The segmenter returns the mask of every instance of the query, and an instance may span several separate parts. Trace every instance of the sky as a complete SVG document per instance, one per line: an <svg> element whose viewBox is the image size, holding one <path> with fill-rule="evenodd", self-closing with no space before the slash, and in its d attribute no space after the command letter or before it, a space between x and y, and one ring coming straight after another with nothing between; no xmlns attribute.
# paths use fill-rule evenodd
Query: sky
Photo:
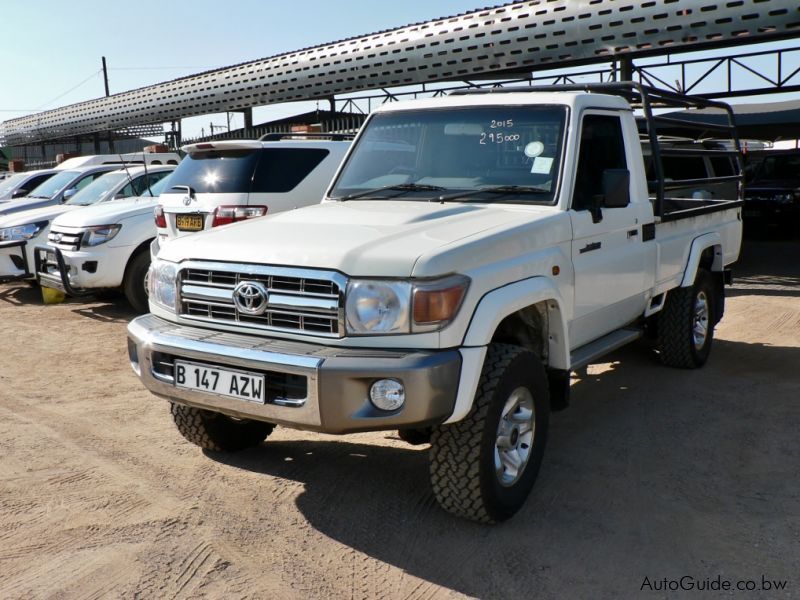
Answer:
<svg viewBox="0 0 800 600"><path fill-rule="evenodd" d="M117 93L214 68L227 66L344 38L470 11L487 5L500 4L501 0L408 0L404 2L380 0L307 0L300 2L285 0L140 0L133 2L88 0L2 0L0 11L0 48L4 48L0 70L0 121L103 96L101 56L107 57L110 92ZM255 108L255 123L313 110L315 102ZM209 123L224 125L226 115L209 115L183 120L184 137L210 132ZM234 115L232 127L242 127L242 115ZM793 40L776 43L771 46L800 46ZM780 95L775 101L799 97ZM754 46L744 48L744 52L757 51ZM299 7L295 15L289 9Z"/></svg>
<svg viewBox="0 0 800 600"><path fill-rule="evenodd" d="M240 63L331 41L464 12L487 5L486 0L413 0L402 2L379 0L188 0L140 0L122 3L117 0L3 0L0 7L0 48L5 49L0 64L0 121L103 96L104 92L100 57L106 57L112 94L219 67ZM296 104L253 113L255 122L302 112ZM203 126L208 133L209 116L184 121L184 134ZM216 126L225 123L224 114L212 117ZM242 126L241 115L233 125ZM301 7L292 15L290 7Z"/></svg>

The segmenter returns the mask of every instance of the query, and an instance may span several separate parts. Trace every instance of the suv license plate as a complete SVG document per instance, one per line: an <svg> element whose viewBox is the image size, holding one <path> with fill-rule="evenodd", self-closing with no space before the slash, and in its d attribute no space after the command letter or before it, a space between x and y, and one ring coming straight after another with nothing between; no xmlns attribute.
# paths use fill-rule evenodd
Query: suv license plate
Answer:
<svg viewBox="0 0 800 600"><path fill-rule="evenodd" d="M204 392L213 393L253 403L262 404L266 403L265 378L262 374L222 368L184 361L176 360L174 364L174 379L176 387Z"/></svg>
<svg viewBox="0 0 800 600"><path fill-rule="evenodd" d="M198 231L203 230L204 220L202 215L182 215L180 214L176 216L176 226L178 230L185 231Z"/></svg>

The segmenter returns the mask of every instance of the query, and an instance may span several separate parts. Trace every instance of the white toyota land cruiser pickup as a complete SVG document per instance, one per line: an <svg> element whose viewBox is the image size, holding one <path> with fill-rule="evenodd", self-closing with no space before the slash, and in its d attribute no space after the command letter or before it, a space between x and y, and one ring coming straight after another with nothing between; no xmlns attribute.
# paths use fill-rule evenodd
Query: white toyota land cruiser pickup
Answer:
<svg viewBox="0 0 800 600"><path fill-rule="evenodd" d="M430 441L430 473L434 495L445 510L481 522L496 522L514 515L529 494L543 458L550 411L567 405L570 372L647 333L665 365L687 368L702 367L710 352L714 327L723 313L723 286L739 253L742 227L739 175L666 182L661 158L675 152L723 157L740 166L735 128L695 124L675 116L655 116L652 108L710 106L729 107L628 84L599 85L455 94L448 97L387 104L370 115L330 187L322 204L177 240L163 248L149 274L150 313L129 324L129 362L148 389L171 402L173 420L184 437L207 450L233 451L260 444L277 425L333 433L396 429L409 441ZM659 129L712 131L715 137L732 136L731 145L691 150L659 147ZM647 180L634 106L639 106L655 179ZM670 189L681 189L685 197L671 197Z"/></svg>

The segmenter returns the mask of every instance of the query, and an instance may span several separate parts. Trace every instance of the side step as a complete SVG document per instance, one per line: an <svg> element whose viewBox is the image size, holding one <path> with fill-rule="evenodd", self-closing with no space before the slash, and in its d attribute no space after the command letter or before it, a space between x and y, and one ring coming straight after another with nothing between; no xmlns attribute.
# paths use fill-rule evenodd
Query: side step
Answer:
<svg viewBox="0 0 800 600"><path fill-rule="evenodd" d="M572 351L570 369L575 370L584 367L599 358L641 337L643 333L641 329L627 328L623 328L612 332L596 340L578 348Z"/></svg>

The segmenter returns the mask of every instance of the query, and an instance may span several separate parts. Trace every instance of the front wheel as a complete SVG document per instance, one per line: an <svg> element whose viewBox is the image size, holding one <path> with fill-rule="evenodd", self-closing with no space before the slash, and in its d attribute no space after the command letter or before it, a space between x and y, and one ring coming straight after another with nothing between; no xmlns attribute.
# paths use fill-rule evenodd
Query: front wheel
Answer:
<svg viewBox="0 0 800 600"><path fill-rule="evenodd" d="M658 338L657 345L661 361L668 366L683 368L698 368L704 365L710 353L716 321L717 294L712 275L707 270L698 270L693 287L678 288L668 293L665 305L658 317Z"/></svg>
<svg viewBox="0 0 800 600"><path fill-rule="evenodd" d="M148 296L146 286L146 279L150 263L150 254L146 251L142 251L135 255L130 261L126 269L123 284L123 291L126 298L133 308L139 314L143 314L149 312Z"/></svg>
<svg viewBox="0 0 800 600"><path fill-rule="evenodd" d="M435 498L444 509L456 515L479 522L492 523L508 519L518 511L528 496L539 471L547 438L550 408L547 378L542 362L536 354L521 347L507 344L491 344L488 349L472 410L462 421L434 428L430 451L430 475Z"/></svg>
<svg viewBox="0 0 800 600"><path fill-rule="evenodd" d="M235 419L222 414L175 403L171 403L171 415L178 430L185 439L206 450L234 452L257 446L267 438L274 428L274 424L244 419Z"/></svg>

